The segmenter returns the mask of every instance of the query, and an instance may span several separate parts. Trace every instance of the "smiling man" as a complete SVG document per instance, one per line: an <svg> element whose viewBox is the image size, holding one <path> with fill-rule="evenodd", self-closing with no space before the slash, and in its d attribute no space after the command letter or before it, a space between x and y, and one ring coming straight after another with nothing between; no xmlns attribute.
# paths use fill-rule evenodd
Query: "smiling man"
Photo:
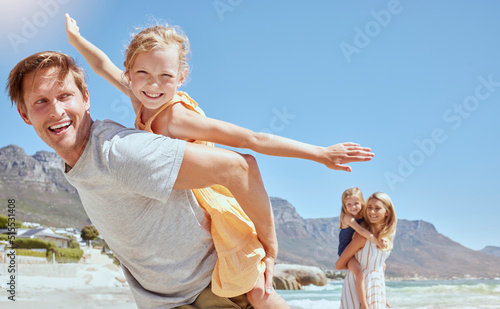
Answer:
<svg viewBox="0 0 500 309"><path fill-rule="evenodd" d="M88 111L90 107L89 100L89 95L83 76L72 71L51 67L40 71L36 71L23 75L17 75L18 78L23 78L22 87L17 89L10 87L11 98L17 102L17 108L20 115L27 124L32 125L39 137L49 146L55 150L68 166L73 166L83 152L88 139L91 126L93 122ZM45 65L41 63L36 65Z"/></svg>

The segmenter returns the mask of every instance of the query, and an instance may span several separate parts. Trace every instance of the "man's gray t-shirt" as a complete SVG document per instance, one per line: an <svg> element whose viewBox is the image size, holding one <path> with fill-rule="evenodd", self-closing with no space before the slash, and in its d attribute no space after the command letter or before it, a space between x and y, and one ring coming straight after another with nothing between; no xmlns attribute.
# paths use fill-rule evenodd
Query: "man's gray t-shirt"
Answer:
<svg viewBox="0 0 500 309"><path fill-rule="evenodd" d="M210 232L210 222L205 212L198 204L191 190L173 190L185 149L185 142L146 132L124 127L109 120L94 122L91 129L89 140L83 153L73 168L64 175L77 190L88 216L122 264L127 279L139 308L170 308L193 302L201 291L208 286L217 259Z"/></svg>

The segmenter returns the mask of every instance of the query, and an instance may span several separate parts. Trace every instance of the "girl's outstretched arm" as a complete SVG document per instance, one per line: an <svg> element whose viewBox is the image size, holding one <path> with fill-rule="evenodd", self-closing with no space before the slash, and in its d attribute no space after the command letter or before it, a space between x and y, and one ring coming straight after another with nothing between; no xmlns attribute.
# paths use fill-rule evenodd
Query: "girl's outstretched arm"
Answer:
<svg viewBox="0 0 500 309"><path fill-rule="evenodd" d="M365 238L360 235L356 233L353 237L353 239L342 253L335 265L336 269L340 270L341 269L348 269L347 264L350 259L354 256L356 252L360 250L364 246L366 242L366 238Z"/></svg>
<svg viewBox="0 0 500 309"><path fill-rule="evenodd" d="M370 148L364 147L354 143L342 143L326 147L317 146L270 134L254 132L248 129L226 122L206 117L187 109L181 104L175 104L157 117L154 132L175 138L187 140L200 140L233 147L250 149L259 153L267 155L298 158L315 161L335 170L342 170L350 172L351 168L345 163L368 161L375 155L370 152Z"/></svg>
<svg viewBox="0 0 500 309"><path fill-rule="evenodd" d="M66 22L66 31L68 38L68 42L83 56L94 72L105 79L115 87L131 98L132 104L134 109L137 113L140 106L140 102L135 97L130 89L126 86L122 70L117 67L109 58L106 54L83 37L79 32L79 28L75 20L68 15L70 14L65 14Z"/></svg>
<svg viewBox="0 0 500 309"><path fill-rule="evenodd" d="M356 222L356 220L351 216L345 216L344 219L344 223L348 225L353 228L356 232L368 240L376 244L379 248L384 249L386 245L376 237L369 231Z"/></svg>

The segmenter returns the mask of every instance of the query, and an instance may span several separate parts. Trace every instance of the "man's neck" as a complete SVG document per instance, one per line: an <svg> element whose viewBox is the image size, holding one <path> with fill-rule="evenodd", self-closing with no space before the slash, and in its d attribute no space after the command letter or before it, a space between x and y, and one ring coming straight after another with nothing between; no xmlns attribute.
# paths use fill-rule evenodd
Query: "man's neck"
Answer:
<svg viewBox="0 0 500 309"><path fill-rule="evenodd" d="M88 122L88 127L84 130L82 131L86 133L85 139L74 149L69 150L59 151L56 150L56 153L62 158L65 163L65 173L70 171L75 165L83 153L89 140L91 128L93 121L91 118L89 124Z"/></svg>

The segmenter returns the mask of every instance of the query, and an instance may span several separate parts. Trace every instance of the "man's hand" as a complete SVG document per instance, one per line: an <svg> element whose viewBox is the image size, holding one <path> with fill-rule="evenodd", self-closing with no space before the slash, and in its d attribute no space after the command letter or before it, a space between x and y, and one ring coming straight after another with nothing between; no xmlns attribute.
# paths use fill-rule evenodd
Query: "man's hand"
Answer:
<svg viewBox="0 0 500 309"><path fill-rule="evenodd" d="M265 276L265 292L267 295L271 295L273 291L273 282L274 268L275 260L274 258L270 256L266 256L263 260L266 265L266 269L264 274Z"/></svg>
<svg viewBox="0 0 500 309"><path fill-rule="evenodd" d="M371 160L373 158L374 154L370 152L372 150L367 147L361 147L359 144L348 142L333 145L325 148L325 162L323 162L328 168L336 170L341 170L345 171L350 172L352 171L351 167L347 166L346 163L357 162L362 162Z"/></svg>

